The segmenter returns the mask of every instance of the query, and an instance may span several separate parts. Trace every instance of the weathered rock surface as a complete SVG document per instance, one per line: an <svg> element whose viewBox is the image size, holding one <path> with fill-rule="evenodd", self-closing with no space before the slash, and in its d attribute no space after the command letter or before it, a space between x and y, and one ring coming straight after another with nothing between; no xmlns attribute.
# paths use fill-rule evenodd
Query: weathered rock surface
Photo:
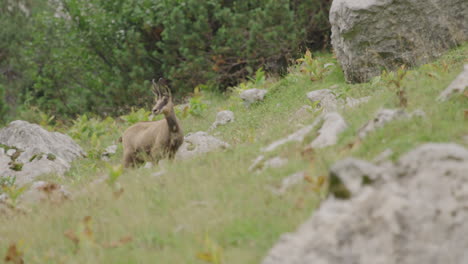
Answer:
<svg viewBox="0 0 468 264"><path fill-rule="evenodd" d="M211 125L210 129L214 129L220 125L224 125L234 121L234 114L233 112L228 110L224 110L217 113L216 119L214 123Z"/></svg>
<svg viewBox="0 0 468 264"><path fill-rule="evenodd" d="M313 148L322 148L326 147L331 146L337 143L339 134L346 130L347 126L346 122L341 115L335 112L331 112L333 113L328 113L323 116L323 120L324 122L322 126L318 132L319 134L312 142L310 145Z"/></svg>
<svg viewBox="0 0 468 264"><path fill-rule="evenodd" d="M323 125L318 132L318 135L310 145L311 147L316 148L321 148L329 146L336 144L339 134L344 131L347 127L345 120L343 119L341 115L335 112L325 113L317 117L315 121L311 124L306 126L291 134L284 138L278 140L272 143L266 147L262 149L262 152L269 152L273 151L279 147L290 142L300 142L304 141L305 137L309 134L323 121Z"/></svg>
<svg viewBox="0 0 468 264"><path fill-rule="evenodd" d="M319 124L322 119L321 118L317 118L311 125L304 126L304 127L291 134L284 138L278 140L272 143L266 147L262 149L262 152L269 152L274 150L281 146L290 142L302 142L307 135Z"/></svg>
<svg viewBox="0 0 468 264"><path fill-rule="evenodd" d="M338 102L335 95L330 89L324 89L320 90L317 90L307 93L307 97L311 102L313 104L317 104L318 107L323 109L326 112L331 111L335 111L338 107Z"/></svg>
<svg viewBox="0 0 468 264"><path fill-rule="evenodd" d="M336 164L334 171L336 177L340 178L348 189L355 190L349 200L340 200L330 196L311 217L294 233L283 235L264 260L262 264L339 264L344 263L377 264L449 263L468 263L468 253L466 255L468 226L465 224L468 220L468 150L456 144L441 144L429 143L416 148L404 155L393 165L378 173L380 168L365 161L349 160ZM389 177L375 177L376 182L369 185L362 185L366 178L376 176L382 172Z"/></svg>
<svg viewBox="0 0 468 264"><path fill-rule="evenodd" d="M458 93L462 93L464 90L468 88L468 64L466 64L465 66L464 64L464 69L450 85L442 92L441 93L437 99L439 101L445 101L449 99L451 95Z"/></svg>
<svg viewBox="0 0 468 264"><path fill-rule="evenodd" d="M16 150L15 152L8 150L13 154L7 159L0 151L0 174L5 177L11 176L16 176L16 182L20 185L31 181L36 177L43 174L53 173L62 174L70 168L70 163L76 158L86 156L85 152L69 136L56 132L49 132L38 125L29 123L25 121L18 120L12 122L6 127L0 130L0 143ZM17 164L16 170L12 169L12 164Z"/></svg>
<svg viewBox="0 0 468 264"><path fill-rule="evenodd" d="M423 64L440 55L448 49L468 39L468 2L464 0L434 0L430 1L416 0L333 0L330 12L330 21L332 28L332 44L338 59L344 71L347 81L354 82L365 82L380 74L382 68L392 70L403 64L411 66Z"/></svg>
<svg viewBox="0 0 468 264"><path fill-rule="evenodd" d="M419 109L414 111L409 114L402 109L380 109L376 114L374 118L367 122L364 126L360 128L358 132L358 136L362 139L366 137L369 133L379 128L383 128L385 124L395 120L408 119L415 117L423 118L426 116L425 112Z"/></svg>
<svg viewBox="0 0 468 264"><path fill-rule="evenodd" d="M254 88L256 89L251 89L245 90L240 93L240 98L244 100L245 105L248 106L253 103L260 101L262 101L267 92L267 90Z"/></svg>
<svg viewBox="0 0 468 264"><path fill-rule="evenodd" d="M361 104L368 102L370 99L370 97L366 97L355 99L357 98L348 97L344 100L340 98L337 98L336 94L330 89L324 89L320 90L317 90L307 93L307 97L311 102L312 104L316 104L318 108L316 109L321 109L325 112L331 112L335 111L340 108L348 107L351 108L359 106Z"/></svg>
<svg viewBox="0 0 468 264"><path fill-rule="evenodd" d="M226 149L231 145L214 137L203 131L192 133L187 134L184 139L184 143L180 147L176 155L176 159L184 159L191 158L198 155L209 152L213 151Z"/></svg>

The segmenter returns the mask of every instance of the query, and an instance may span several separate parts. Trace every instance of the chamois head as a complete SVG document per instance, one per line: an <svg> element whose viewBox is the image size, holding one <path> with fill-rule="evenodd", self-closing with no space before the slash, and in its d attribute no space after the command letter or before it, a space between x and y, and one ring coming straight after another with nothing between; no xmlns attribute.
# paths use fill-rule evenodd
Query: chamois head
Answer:
<svg viewBox="0 0 468 264"><path fill-rule="evenodd" d="M157 83L156 83L154 79L152 80L153 86L153 92L155 95L155 104L152 110L153 114L157 115L161 113L168 114L172 111L173 107L172 97L170 89L167 84L166 80L162 78L161 77Z"/></svg>

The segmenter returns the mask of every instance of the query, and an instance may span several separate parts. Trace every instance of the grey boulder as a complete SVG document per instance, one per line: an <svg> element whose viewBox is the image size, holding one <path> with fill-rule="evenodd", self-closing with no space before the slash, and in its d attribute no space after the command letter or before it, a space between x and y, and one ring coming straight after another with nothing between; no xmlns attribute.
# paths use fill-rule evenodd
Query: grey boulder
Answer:
<svg viewBox="0 0 468 264"><path fill-rule="evenodd" d="M50 173L63 174L70 168L70 164L74 159L85 156L86 154L79 145L74 142L69 136L56 132L49 132L38 125L29 123L25 121L18 120L12 122L6 127L0 130L0 144L4 145L11 149L6 151L12 153L12 149L16 150L12 156L5 157L4 151L0 151L0 174L5 177L16 177L17 184L23 184L31 181L37 176ZM19 165L14 170L12 164Z"/></svg>
<svg viewBox="0 0 468 264"><path fill-rule="evenodd" d="M229 148L229 144L217 138L212 136L205 132L199 131L200 132L190 133L185 136L183 143L176 154L176 159L186 159L206 153L219 150L223 150Z"/></svg>
<svg viewBox="0 0 468 264"><path fill-rule="evenodd" d="M324 201L314 214L296 232L283 235L263 261L262 264L306 264L310 263L327 264L353 263L358 264L379 264L448 263L453 264L468 263L468 255L466 251L468 244L467 234L468 208L468 149L452 143L429 143L420 146L404 155L393 165L382 167L373 165L363 161L349 160L337 163L332 172L353 192L348 200L338 199L332 195ZM366 176L374 177L376 183L361 185ZM378 177L382 173L390 174L389 178Z"/></svg>
<svg viewBox="0 0 468 264"><path fill-rule="evenodd" d="M410 66L421 65L439 56L445 51L468 39L468 0L402 0L398 1L390 0L334 0L331 7L330 14L331 31L332 31L331 41L338 60L342 67L347 81L354 82L368 82L372 77L380 75L382 69L393 70L403 64Z"/></svg>

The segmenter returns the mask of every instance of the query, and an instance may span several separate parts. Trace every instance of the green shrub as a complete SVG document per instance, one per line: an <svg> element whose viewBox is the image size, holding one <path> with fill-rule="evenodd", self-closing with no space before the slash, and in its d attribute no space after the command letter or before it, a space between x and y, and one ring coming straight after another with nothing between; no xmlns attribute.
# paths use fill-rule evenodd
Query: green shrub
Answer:
<svg viewBox="0 0 468 264"><path fill-rule="evenodd" d="M204 84L222 91L227 87L236 85L242 80L255 74L256 69L262 68L267 72L282 73L287 65L307 48L315 49L327 46L329 33L328 14L330 0L193 0L179 1L129 0L96 0L91 3L87 0L61 0L53 3L45 0L35 2L28 0L29 6L38 6L31 10L31 15L16 23L12 17L0 21L16 38L5 37L5 42L14 53L8 51L9 63L16 66L20 79L12 90L12 98L21 103L27 102L57 116L74 116L87 112L117 116L127 112L132 107L148 107L152 99L149 80L163 76L171 81L174 92L179 94L190 93L197 85ZM24 33L16 34L14 24L19 22L26 27ZM57 14L57 7L63 8Z"/></svg>

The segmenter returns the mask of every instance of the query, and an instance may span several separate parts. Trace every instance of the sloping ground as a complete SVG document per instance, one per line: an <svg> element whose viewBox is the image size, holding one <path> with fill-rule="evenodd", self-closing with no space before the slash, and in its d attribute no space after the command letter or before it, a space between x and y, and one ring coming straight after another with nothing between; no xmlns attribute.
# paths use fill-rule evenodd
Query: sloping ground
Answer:
<svg viewBox="0 0 468 264"><path fill-rule="evenodd" d="M436 102L437 97L461 71L464 63L468 63L468 45L464 45L431 64L409 70L401 81L401 87L405 87L407 103L406 112L422 110L426 117L395 120L361 138L358 131L382 108L395 109L401 104L389 75L376 78L369 83L357 85L346 84L342 73L331 55L324 55L319 64L334 63L322 80L312 81L320 71L315 67L305 65L292 67L290 73L280 81L271 79L250 85L268 90L264 101L245 107L240 99L204 94L209 103L202 117L189 117L181 120L185 132L208 131L219 110L231 110L235 115L235 121L209 131L232 146L227 151L212 153L192 159L163 164L165 173L158 173L161 168L127 170L119 177L116 184L98 183L109 174L118 175L119 171L111 166L119 163L122 148L106 163L93 154L97 148L104 148L118 138L125 125L118 122L102 121L108 130L94 139L69 130L89 154L90 158L75 162L71 171L63 178L50 175L41 178L69 186L73 198L61 204L43 204L27 209L25 213L15 213L0 218L0 254L16 244L26 263L259 263L282 233L293 231L307 218L325 195L326 180L330 166L336 161L349 156L371 160L389 147L394 151L391 157L394 161L402 154L425 142L453 142L468 147L468 121L464 110L468 108L467 95L456 95L446 102ZM261 149L313 122L321 114L306 96L307 92L329 88L341 99L371 96L370 100L353 108L337 109L347 122L347 129L339 135L337 144L323 149L306 148L317 136L319 125L306 135L303 142L291 141L266 154L265 159L276 157L289 160L283 167L249 171L252 161L262 154ZM279 195L275 191L287 176L304 171L305 179ZM312 111L302 107L310 103Z"/></svg>

